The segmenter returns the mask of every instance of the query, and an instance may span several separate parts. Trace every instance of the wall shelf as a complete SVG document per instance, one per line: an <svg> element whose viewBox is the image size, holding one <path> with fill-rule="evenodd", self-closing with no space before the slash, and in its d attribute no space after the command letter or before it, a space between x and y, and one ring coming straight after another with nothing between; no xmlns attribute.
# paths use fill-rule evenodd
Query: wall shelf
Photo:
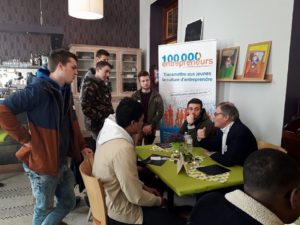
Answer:
<svg viewBox="0 0 300 225"><path fill-rule="evenodd" d="M8 66L0 65L0 69L39 69L43 67L41 66Z"/></svg>
<svg viewBox="0 0 300 225"><path fill-rule="evenodd" d="M271 83L272 81L272 76L274 75L270 74L266 74L268 75L265 75L265 79L261 80L262 79L252 79L248 78L244 79L243 76L244 75L235 75L235 78L231 80L227 79L217 79L217 82L229 82L246 83Z"/></svg>

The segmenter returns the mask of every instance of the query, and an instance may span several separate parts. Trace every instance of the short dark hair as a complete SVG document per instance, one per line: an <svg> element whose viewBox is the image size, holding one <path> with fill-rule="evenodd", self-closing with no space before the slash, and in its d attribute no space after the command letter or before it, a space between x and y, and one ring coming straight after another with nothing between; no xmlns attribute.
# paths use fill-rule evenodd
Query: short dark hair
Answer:
<svg viewBox="0 0 300 225"><path fill-rule="evenodd" d="M105 66L109 66L111 70L112 68L113 70L113 64L112 66L109 62L103 61L99 61L98 63L97 61L96 68L97 69L101 69Z"/></svg>
<svg viewBox="0 0 300 225"><path fill-rule="evenodd" d="M143 114L143 105L132 98L126 97L125 98L121 100L116 110L116 120L118 125L124 128L128 127L131 123L133 121L139 121Z"/></svg>
<svg viewBox="0 0 300 225"><path fill-rule="evenodd" d="M110 56L109 52L103 49L99 49L96 53L96 57L100 57L102 55L106 56Z"/></svg>
<svg viewBox="0 0 300 225"><path fill-rule="evenodd" d="M48 68L51 73L55 71L59 63L66 65L69 61L70 58L73 58L76 62L78 61L76 55L72 53L67 50L63 49L58 49L51 51L49 55L48 62Z"/></svg>
<svg viewBox="0 0 300 225"><path fill-rule="evenodd" d="M221 110L223 115L228 116L229 116L229 118L233 121L237 121L235 120L239 119L239 114L238 110L233 103L229 102L222 102L218 104L218 108L219 106Z"/></svg>
<svg viewBox="0 0 300 225"><path fill-rule="evenodd" d="M192 99L188 101L187 106L188 108L189 104L199 104L201 106L201 110L203 108L203 104L201 100L197 98L192 98Z"/></svg>
<svg viewBox="0 0 300 225"><path fill-rule="evenodd" d="M254 151L246 160L244 164L244 168L243 172L244 176L244 187L245 191L255 192L260 191L272 193L283 193L286 188L290 188L290 185L295 185L296 188L300 183L300 170L298 165L295 160L294 160L286 154L277 150L269 148Z"/></svg>
<svg viewBox="0 0 300 225"><path fill-rule="evenodd" d="M143 70L144 71L140 71L138 74L138 80L140 80L140 77L146 76L150 77L149 73L148 72Z"/></svg>

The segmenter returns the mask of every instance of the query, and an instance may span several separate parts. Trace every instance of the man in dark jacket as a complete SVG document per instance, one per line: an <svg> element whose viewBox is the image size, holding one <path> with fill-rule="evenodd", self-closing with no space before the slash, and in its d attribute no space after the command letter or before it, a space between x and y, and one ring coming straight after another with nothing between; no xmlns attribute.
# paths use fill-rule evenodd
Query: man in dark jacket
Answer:
<svg viewBox="0 0 300 225"><path fill-rule="evenodd" d="M300 215L300 169L296 162L286 154L274 149L262 149L251 154L244 163L244 191L238 190L228 193L225 196L219 193L213 192L202 196L196 204L192 212L188 225L200 225L204 224L221 225L280 225L289 224L295 221Z"/></svg>
<svg viewBox="0 0 300 225"><path fill-rule="evenodd" d="M163 115L164 109L163 105L163 101L159 93L151 88L150 84L151 85L149 73L146 71L142 71L138 74L138 78L141 88L141 89L135 92L131 97L136 100L142 104L144 109L144 124L142 129L142 133L139 136L137 143L137 145L141 145L143 140L145 145L152 144L155 138L156 128L159 122Z"/></svg>
<svg viewBox="0 0 300 225"><path fill-rule="evenodd" d="M239 118L239 113L236 107L232 103L228 102L221 102L217 107L214 116L215 116L214 123L217 128L216 132L216 136L209 140L205 142L202 146L208 150L208 153L212 159L226 166L243 165L245 160L249 154L256 150L257 150L257 143L255 138L250 129L241 122ZM198 131L198 138L206 138L205 130Z"/></svg>
<svg viewBox="0 0 300 225"><path fill-rule="evenodd" d="M96 140L99 133L104 123L104 121L109 115L114 113L114 112L111 100L111 92L108 83L109 76L112 68L112 65L105 61L99 61L96 65L96 74L94 75L87 76L84 80L82 84L82 90L80 94L80 99L83 113L85 117L85 126L91 131L93 139Z"/></svg>
<svg viewBox="0 0 300 225"><path fill-rule="evenodd" d="M203 108L203 104L201 100L196 98L194 98L189 101L187 105L188 115L183 123L179 132L184 135L186 131L188 133L187 134L191 135L193 139L193 146L202 146L202 144L205 140L205 138L201 140L197 137L197 133L199 129L205 129L205 134L206 138L207 138L211 137L214 133L214 126L212 122L208 117L205 108Z"/></svg>
<svg viewBox="0 0 300 225"><path fill-rule="evenodd" d="M83 86L84 83L85 85L86 80L91 80L89 79L94 78L95 80L96 69L91 67L85 75L81 82L80 89L80 100L82 100ZM99 49L96 53L96 64L101 61L103 61L108 62L109 60L110 55L109 52L103 49ZM87 145L95 151L96 147L96 141L92 134L90 135L93 137L86 137ZM83 119L85 119L85 125L87 130L91 132L90 124L90 120L87 116Z"/></svg>
<svg viewBox="0 0 300 225"><path fill-rule="evenodd" d="M54 50L49 57L49 71L45 69L39 70L36 80L24 89L12 95L3 102L0 106L0 126L9 133L12 137L23 145L16 155L23 162L24 169L31 182L33 194L36 200L34 209L33 220L33 225L48 224L60 224L62 220L73 208L75 204L74 183L74 176L68 165L68 157L81 161L81 152L89 156L93 154L92 150L85 147L84 141L80 131L74 108L72 96L70 89L70 84L74 79L77 74L77 59L75 55L65 50ZM23 112L27 112L29 131L17 121L16 115ZM54 196L58 199L55 209L53 204Z"/></svg>

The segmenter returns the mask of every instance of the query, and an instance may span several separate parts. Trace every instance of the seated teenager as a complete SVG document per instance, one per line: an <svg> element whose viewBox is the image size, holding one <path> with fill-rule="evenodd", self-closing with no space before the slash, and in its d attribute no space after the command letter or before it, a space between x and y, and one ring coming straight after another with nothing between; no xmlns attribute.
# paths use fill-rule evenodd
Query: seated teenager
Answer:
<svg viewBox="0 0 300 225"><path fill-rule="evenodd" d="M203 108L203 105L201 100L196 98L193 98L188 102L187 107L188 115L183 123L179 132L184 135L186 131L188 133L187 134L191 135L193 139L193 146L202 146L202 144L205 140L205 138L201 139L197 136L197 131L200 129L204 129L205 127L205 137L211 137L214 132L214 126L212 122L208 117L205 108Z"/></svg>
<svg viewBox="0 0 300 225"><path fill-rule="evenodd" d="M222 225L280 225L289 224L296 220L300 215L300 170L298 164L286 154L274 149L264 149L255 152L250 155L245 162L244 167L244 192L240 190L236 190L225 195L215 192L207 194L201 197L196 204L192 212L188 225L201 225L205 224Z"/></svg>
<svg viewBox="0 0 300 225"><path fill-rule="evenodd" d="M115 117L112 115L107 118L97 140L97 146L94 160L93 171L93 175L101 180L103 184L105 195L109 225L116 224L137 224L176 225L184 224L184 222L161 207L164 201L157 190L146 186L139 180L136 162L137 156L135 150L134 142L132 136L140 132L143 124L143 106L138 102L130 98L124 98L117 107Z"/></svg>
<svg viewBox="0 0 300 225"><path fill-rule="evenodd" d="M247 126L243 124L239 118L239 113L236 107L232 103L228 102L221 102L217 107L214 116L215 116L214 123L216 130L216 136L205 142L202 146L203 147L208 150L207 154L213 159L218 162L226 166L243 165L245 160L252 152L257 150L257 143L255 138L251 131ZM203 129L198 131L198 138L206 138L205 129Z"/></svg>

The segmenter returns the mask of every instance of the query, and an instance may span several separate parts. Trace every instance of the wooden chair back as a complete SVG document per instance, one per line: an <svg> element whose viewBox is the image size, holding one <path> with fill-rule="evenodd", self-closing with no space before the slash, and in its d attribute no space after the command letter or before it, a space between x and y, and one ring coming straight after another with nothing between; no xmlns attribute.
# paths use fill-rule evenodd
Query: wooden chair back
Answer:
<svg viewBox="0 0 300 225"><path fill-rule="evenodd" d="M80 172L82 176L86 189L90 205L91 211L93 218L93 224L96 225L107 225L106 208L105 202L105 198L102 184L100 180L96 178L92 175L92 171L93 159L90 159L86 158L80 165Z"/></svg>
<svg viewBox="0 0 300 225"><path fill-rule="evenodd" d="M257 142L258 147L259 151L260 149L269 148L275 149L285 153L287 153L287 151L285 149L280 146L269 143L259 140Z"/></svg>

